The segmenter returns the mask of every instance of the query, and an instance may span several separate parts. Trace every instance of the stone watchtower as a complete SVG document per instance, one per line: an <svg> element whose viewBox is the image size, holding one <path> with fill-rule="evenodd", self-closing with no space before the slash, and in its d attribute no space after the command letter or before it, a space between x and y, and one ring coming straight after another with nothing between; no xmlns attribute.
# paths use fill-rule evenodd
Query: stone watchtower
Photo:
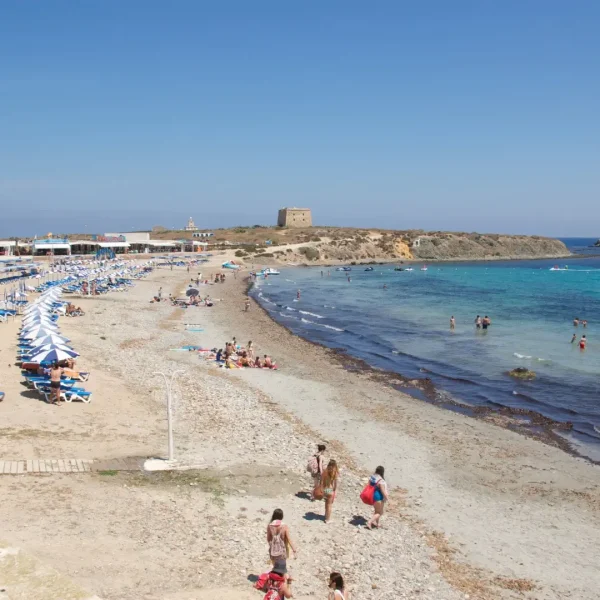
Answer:
<svg viewBox="0 0 600 600"><path fill-rule="evenodd" d="M312 226L312 222L311 209L303 208L297 208L294 207L290 208L283 208L278 211L278 216L277 225L281 227L302 228Z"/></svg>

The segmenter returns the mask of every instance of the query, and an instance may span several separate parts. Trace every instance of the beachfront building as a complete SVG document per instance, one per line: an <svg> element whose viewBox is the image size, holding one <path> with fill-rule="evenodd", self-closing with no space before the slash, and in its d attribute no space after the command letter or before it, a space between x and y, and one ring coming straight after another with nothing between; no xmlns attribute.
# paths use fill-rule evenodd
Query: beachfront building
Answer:
<svg viewBox="0 0 600 600"><path fill-rule="evenodd" d="M12 240L2 241L0 239L0 256L13 256L15 253L16 245L16 241Z"/></svg>
<svg viewBox="0 0 600 600"><path fill-rule="evenodd" d="M198 227L196 227L192 217L190 217L188 221L188 223L186 227L185 226L185 231L197 231L198 229Z"/></svg>
<svg viewBox="0 0 600 600"><path fill-rule="evenodd" d="M311 209L291 207L292 208L283 208L279 210L278 215L277 225L281 227L301 228L308 227L312 227L312 220Z"/></svg>
<svg viewBox="0 0 600 600"><path fill-rule="evenodd" d="M211 232L194 232L192 235L193 238L206 238L213 237L215 233Z"/></svg>
<svg viewBox="0 0 600 600"><path fill-rule="evenodd" d="M49 237L42 239L36 239L32 241L33 255L40 256L71 255L71 246L68 238L55 238Z"/></svg>

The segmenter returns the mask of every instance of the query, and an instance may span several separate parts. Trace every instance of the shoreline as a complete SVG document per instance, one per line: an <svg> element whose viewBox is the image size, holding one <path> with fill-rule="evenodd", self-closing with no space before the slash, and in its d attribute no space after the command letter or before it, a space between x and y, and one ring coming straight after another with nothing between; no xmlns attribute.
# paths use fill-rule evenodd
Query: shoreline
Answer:
<svg viewBox="0 0 600 600"><path fill-rule="evenodd" d="M567 511L571 528L581 516L581 533L597 519L600 506L600 469L590 461L528 435L522 435L498 420L506 417L497 414L495 419L475 418L423 401L391 387L388 381L380 381L382 372L372 368L349 370L346 365L357 360L300 337L272 319L253 297L250 313L242 312L243 298L250 282L237 282L224 310L214 314L217 328L225 340L233 334L244 342L249 339L276 359L280 370L265 377L256 369L238 369L228 373L260 387L278 404L312 426L342 442L364 468L372 459L365 461L363 455L379 456L378 462L391 468L391 477L406 489L407 511L447 536L453 547L458 544L465 559L477 568L499 570L505 576L537 579L536 572L547 582L555 576L540 573L541 563L548 560L566 577L562 567L566 552L578 552L570 542L568 551L556 544L564 524L558 514ZM500 553L481 543L482 531L478 525L485 523L496 539L493 545ZM561 593L545 593L535 598L562 598ZM590 498L578 508L575 498ZM520 556L521 567L507 556ZM534 558L543 546L545 558ZM551 479L541 474L550 469L553 475ZM507 512L506 506L514 506L516 513ZM526 525L522 518L526 513L529 519Z"/></svg>
<svg viewBox="0 0 600 600"><path fill-rule="evenodd" d="M397 391L442 409L451 411L486 422L560 449L569 455L583 459L595 465L600 465L600 460L589 456L579 451L577 447L558 433L562 431L571 431L573 427L572 421L554 419L532 409L503 406L496 408L468 404L457 399L438 398L438 387L427 377L406 377L402 373L388 370L371 365L365 360L352 355L344 348L334 348L308 338L294 331L284 323L277 321L260 301L252 293L254 282L248 278L245 292L269 320L277 327L281 327L292 336L296 337L329 353L332 360L338 361L343 368L351 372L361 372ZM600 446L600 442L592 441L596 446ZM425 374L427 369L421 369Z"/></svg>

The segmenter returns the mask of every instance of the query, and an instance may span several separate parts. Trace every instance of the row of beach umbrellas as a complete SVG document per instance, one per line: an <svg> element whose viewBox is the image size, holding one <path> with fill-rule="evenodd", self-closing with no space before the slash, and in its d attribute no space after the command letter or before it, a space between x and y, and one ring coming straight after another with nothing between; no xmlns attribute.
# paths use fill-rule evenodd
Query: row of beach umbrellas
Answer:
<svg viewBox="0 0 600 600"><path fill-rule="evenodd" d="M52 319L52 311L63 291L58 287L48 289L43 293L32 303L28 305L24 311L24 316L22 322L22 328L19 335L21 344L27 346L28 357L27 362L40 364L58 362L79 356L77 352L68 344L70 340L60 334L58 326Z"/></svg>

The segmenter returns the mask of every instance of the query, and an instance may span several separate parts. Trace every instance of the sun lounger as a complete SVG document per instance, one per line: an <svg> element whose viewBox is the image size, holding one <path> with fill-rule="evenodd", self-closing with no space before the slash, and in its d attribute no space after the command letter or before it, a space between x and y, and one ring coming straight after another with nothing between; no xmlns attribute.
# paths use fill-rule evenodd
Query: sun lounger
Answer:
<svg viewBox="0 0 600 600"><path fill-rule="evenodd" d="M91 399L92 393L80 388L63 389L61 385L60 398L69 403L76 401L81 401L85 403L90 403ZM52 396L52 389L48 386L37 389L39 392L43 394L47 402L51 402Z"/></svg>
<svg viewBox="0 0 600 600"><path fill-rule="evenodd" d="M4 400L5 394L4 392L0 392L0 402L2 402Z"/></svg>
<svg viewBox="0 0 600 600"><path fill-rule="evenodd" d="M85 382L89 380L90 374L89 372L80 372L68 369L64 369L64 374L65 376L78 381Z"/></svg>

